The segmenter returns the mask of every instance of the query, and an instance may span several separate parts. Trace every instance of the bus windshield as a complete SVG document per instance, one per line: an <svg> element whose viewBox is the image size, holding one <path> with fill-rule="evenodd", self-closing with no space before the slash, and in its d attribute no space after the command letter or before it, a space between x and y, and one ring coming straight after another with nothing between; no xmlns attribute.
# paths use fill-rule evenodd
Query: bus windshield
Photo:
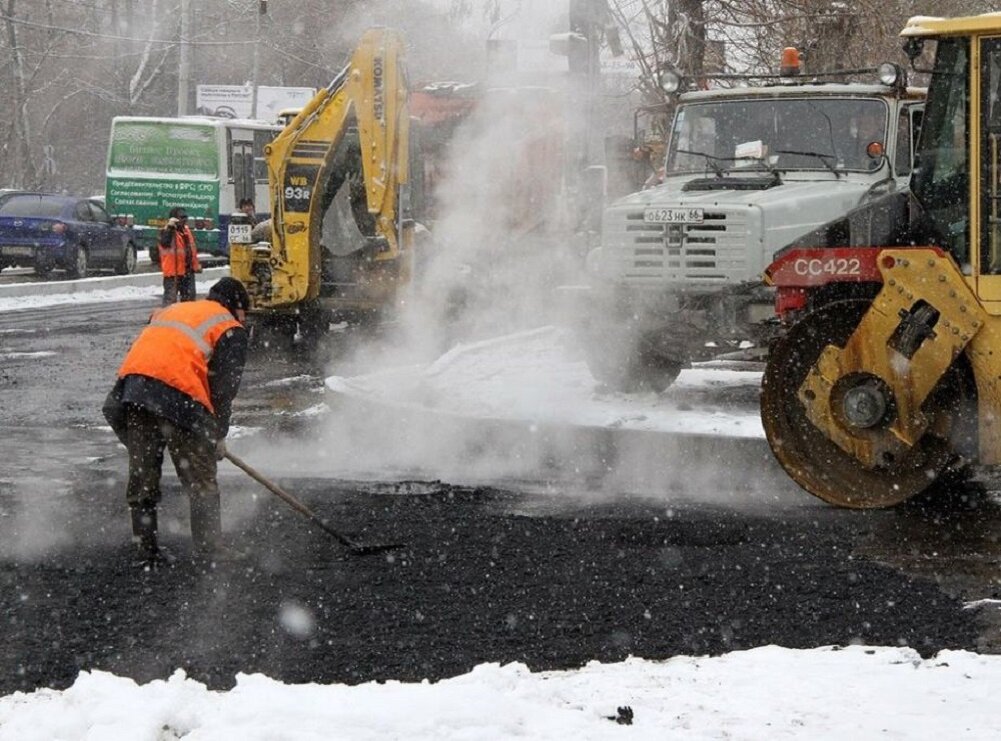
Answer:
<svg viewBox="0 0 1001 741"><path fill-rule="evenodd" d="M214 129L210 126L184 123L149 121L119 121L113 126L109 159L109 170L134 173L138 172L218 177L219 158Z"/></svg>
<svg viewBox="0 0 1001 741"><path fill-rule="evenodd" d="M666 163L666 175L749 167L763 164L784 170L874 170L881 164L866 154L867 145L875 140L887 145L887 105L877 98L838 98L826 97L755 100L730 100L684 104L677 111Z"/></svg>

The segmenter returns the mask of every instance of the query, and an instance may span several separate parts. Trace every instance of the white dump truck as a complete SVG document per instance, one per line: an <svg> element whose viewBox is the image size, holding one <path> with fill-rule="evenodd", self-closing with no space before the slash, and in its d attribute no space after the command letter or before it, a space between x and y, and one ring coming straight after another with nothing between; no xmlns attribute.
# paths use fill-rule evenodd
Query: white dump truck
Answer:
<svg viewBox="0 0 1001 741"><path fill-rule="evenodd" d="M677 96L661 182L610 204L604 211L600 245L587 256L589 284L581 318L589 366L596 379L619 391L664 390L689 362L740 350L763 353L775 328L773 293L759 278L777 250L869 199L906 186L926 90L907 86L901 68L887 63L876 70L814 76L792 74L796 69L748 85L683 92ZM851 81L867 71L871 82Z"/></svg>

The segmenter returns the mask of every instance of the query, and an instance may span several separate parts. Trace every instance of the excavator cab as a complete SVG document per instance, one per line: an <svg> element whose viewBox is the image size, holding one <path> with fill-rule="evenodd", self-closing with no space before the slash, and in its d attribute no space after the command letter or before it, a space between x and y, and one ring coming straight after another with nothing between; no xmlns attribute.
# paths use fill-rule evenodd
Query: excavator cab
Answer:
<svg viewBox="0 0 1001 741"><path fill-rule="evenodd" d="M914 64L929 41L935 43L935 56L930 83L910 188L875 199L779 252L764 277L776 290L776 310L784 331L771 347L762 386L761 411L767 439L781 466L806 490L832 504L856 509L897 505L942 481L965 477L975 465L1001 464L1001 87L1001 14L956 18L913 17L901 34Z"/></svg>
<svg viewBox="0 0 1001 741"><path fill-rule="evenodd" d="M272 207L270 241L234 247L230 255L231 273L246 285L252 301L251 320L280 322L304 334L321 333L335 313L377 312L394 305L411 274L413 219L404 209L412 200L409 195L410 147L407 82L403 59L404 42L399 32L383 28L367 30L345 69L299 111L265 150Z"/></svg>

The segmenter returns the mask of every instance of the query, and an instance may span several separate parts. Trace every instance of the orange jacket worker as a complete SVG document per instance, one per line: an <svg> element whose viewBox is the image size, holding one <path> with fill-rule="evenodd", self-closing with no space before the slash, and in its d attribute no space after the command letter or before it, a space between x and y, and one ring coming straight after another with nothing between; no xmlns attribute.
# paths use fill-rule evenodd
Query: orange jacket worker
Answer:
<svg viewBox="0 0 1001 741"><path fill-rule="evenodd" d="M169 217L166 226L159 234L159 249L160 265L163 275L163 305L167 306L178 301L193 301L196 297L195 274L202 271L198 259L195 238L187 223L187 213L182 207L174 207L169 213Z"/></svg>
<svg viewBox="0 0 1001 741"><path fill-rule="evenodd" d="M131 347L119 369L117 382L105 402L103 413L129 452L129 473L126 496L131 513L133 536L142 565L156 566L166 562L157 540L157 505L161 497L160 482L164 450L168 450L183 488L190 498L192 536L196 552L214 560L235 555L223 545L216 461L224 456L232 404L240 385L247 352L248 335L242 324L250 299L242 283L232 278L223 278L211 288L206 300L179 303L156 311Z"/></svg>

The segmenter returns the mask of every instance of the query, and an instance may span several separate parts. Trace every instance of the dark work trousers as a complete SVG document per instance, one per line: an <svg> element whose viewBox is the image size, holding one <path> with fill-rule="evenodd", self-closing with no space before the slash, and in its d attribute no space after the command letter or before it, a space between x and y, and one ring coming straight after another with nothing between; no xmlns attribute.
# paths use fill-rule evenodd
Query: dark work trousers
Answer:
<svg viewBox="0 0 1001 741"><path fill-rule="evenodd" d="M182 485L190 500L192 536L197 549L216 548L221 539L220 495L217 483L217 463L214 443L203 437L181 428L141 407L130 404L126 406L126 440L129 457L129 474L126 495L130 507L155 507L161 498L160 483L164 451L168 451Z"/></svg>
<svg viewBox="0 0 1001 741"><path fill-rule="evenodd" d="M162 302L163 306L167 306L177 302L192 301L196 300L196 281L194 272L188 272L182 276L168 277L163 277L163 298Z"/></svg>

